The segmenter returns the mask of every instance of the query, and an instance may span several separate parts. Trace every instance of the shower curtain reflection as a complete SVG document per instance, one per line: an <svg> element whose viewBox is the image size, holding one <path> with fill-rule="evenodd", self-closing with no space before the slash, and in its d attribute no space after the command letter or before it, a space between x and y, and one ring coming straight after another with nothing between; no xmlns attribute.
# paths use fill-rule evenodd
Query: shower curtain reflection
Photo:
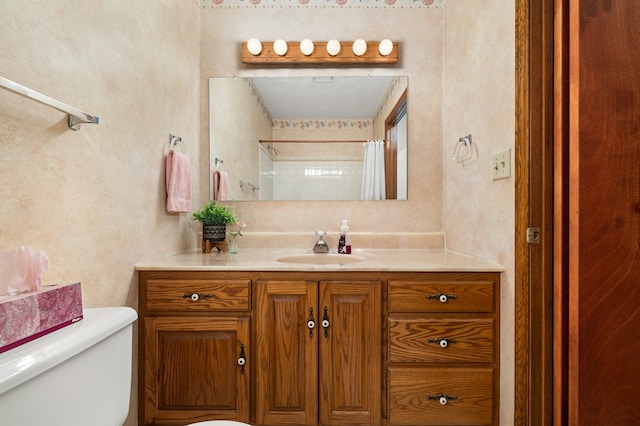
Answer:
<svg viewBox="0 0 640 426"><path fill-rule="evenodd" d="M361 197L362 200L384 200L386 192L385 187L385 145L383 140L374 140L364 143L364 150Z"/></svg>

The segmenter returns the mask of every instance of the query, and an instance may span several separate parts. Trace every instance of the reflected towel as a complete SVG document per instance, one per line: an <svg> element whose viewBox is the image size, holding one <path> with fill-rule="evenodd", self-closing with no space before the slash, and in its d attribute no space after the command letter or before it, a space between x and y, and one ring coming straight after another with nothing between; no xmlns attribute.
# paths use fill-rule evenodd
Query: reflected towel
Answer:
<svg viewBox="0 0 640 426"><path fill-rule="evenodd" d="M216 170L213 177L214 181L214 200L223 201L228 199L229 185L229 180L228 173L223 171Z"/></svg>
<svg viewBox="0 0 640 426"><path fill-rule="evenodd" d="M167 156L166 163L166 181L167 201L166 205L167 211L171 213L188 212L190 208L191 200L191 177L189 160L187 156L170 149Z"/></svg>

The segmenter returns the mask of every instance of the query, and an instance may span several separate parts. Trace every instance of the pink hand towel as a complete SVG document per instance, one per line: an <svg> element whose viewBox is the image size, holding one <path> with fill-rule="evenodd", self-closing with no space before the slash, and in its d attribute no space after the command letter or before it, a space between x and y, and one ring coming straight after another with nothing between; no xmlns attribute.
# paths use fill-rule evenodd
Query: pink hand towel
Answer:
<svg viewBox="0 0 640 426"><path fill-rule="evenodd" d="M188 212L190 208L191 200L191 177L189 160L187 156L177 152L172 149L168 153L166 161L166 182L167 200L166 205L167 211L171 213Z"/></svg>
<svg viewBox="0 0 640 426"><path fill-rule="evenodd" d="M216 170L214 173L214 200L223 201L228 199L229 185L229 180L228 173L223 171Z"/></svg>

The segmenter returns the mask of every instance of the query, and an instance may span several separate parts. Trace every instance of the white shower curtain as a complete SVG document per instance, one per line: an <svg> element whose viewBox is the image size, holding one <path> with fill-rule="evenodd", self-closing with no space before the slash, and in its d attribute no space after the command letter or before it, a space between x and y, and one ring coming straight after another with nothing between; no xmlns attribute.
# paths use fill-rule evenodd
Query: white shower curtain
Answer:
<svg viewBox="0 0 640 426"><path fill-rule="evenodd" d="M384 200L386 196L385 183L385 166L384 162L385 144L383 140L374 140L364 143L364 152L361 195L361 200Z"/></svg>

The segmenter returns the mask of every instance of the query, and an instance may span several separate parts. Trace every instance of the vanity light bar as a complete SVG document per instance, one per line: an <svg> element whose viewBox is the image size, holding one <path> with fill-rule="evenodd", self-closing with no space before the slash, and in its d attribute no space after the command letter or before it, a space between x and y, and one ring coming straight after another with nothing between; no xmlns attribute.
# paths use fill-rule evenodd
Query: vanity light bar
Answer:
<svg viewBox="0 0 640 426"><path fill-rule="evenodd" d="M325 42L312 42L306 39L301 42L287 42L279 39L274 42L252 39L242 43L242 63L247 64L340 64L372 64L376 65L387 64L396 64L398 60L398 43L389 40L375 41L365 41L360 39L353 42L332 40Z"/></svg>

